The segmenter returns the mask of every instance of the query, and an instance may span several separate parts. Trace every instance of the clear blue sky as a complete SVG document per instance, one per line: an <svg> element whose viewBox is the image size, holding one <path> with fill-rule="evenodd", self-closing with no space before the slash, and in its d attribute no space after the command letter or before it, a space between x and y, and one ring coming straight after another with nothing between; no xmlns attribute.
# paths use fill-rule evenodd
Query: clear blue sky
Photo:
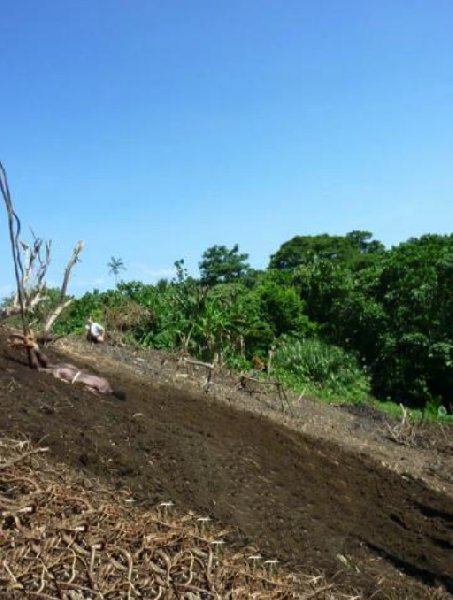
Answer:
<svg viewBox="0 0 453 600"><path fill-rule="evenodd" d="M294 235L325 233L342 234L353 229L368 229L388 246L424 233L451 233L453 226L453 5L451 0L92 0L3 0L1 10L0 65L2 74L0 156L7 168L15 204L24 226L31 225L40 236L54 239L54 265L50 282L57 280L74 242L83 238L87 245L70 287L73 293L113 284L105 266L112 254L123 259L128 269L124 278L151 281L172 271L173 261L183 257L194 275L203 250L214 244L239 245L256 269L266 266L270 254ZM0 296L12 282L5 214L0 205Z"/></svg>

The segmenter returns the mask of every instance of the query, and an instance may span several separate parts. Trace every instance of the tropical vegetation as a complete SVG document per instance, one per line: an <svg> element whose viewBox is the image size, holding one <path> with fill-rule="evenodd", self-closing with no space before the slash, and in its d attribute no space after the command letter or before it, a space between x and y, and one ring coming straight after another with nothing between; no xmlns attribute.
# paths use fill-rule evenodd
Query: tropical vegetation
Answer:
<svg viewBox="0 0 453 600"><path fill-rule="evenodd" d="M361 401L369 395L415 407L443 405L453 410L453 235L423 235L387 249L367 231L354 231L342 236L324 235L298 236L286 242L272 255L267 270L252 270L248 263L248 254L239 252L239 247L212 246L205 251L200 262L200 277L189 276L182 259L175 262L175 278L150 284L137 281L121 282L107 292L93 291L74 301L55 327L62 333L81 332L87 316L98 319L133 343L171 351L183 350L203 360L217 360L228 366L242 369L253 368L253 360L260 359L265 365L271 356L273 373L289 386L323 396ZM110 268L115 276L123 265L112 258Z"/></svg>

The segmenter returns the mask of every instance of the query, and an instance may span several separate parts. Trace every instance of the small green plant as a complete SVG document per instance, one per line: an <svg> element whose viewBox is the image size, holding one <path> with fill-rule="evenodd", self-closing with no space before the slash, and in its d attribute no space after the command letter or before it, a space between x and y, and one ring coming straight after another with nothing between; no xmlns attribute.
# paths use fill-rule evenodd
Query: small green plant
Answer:
<svg viewBox="0 0 453 600"><path fill-rule="evenodd" d="M246 371L250 369L250 362L245 358L239 354L231 351L227 349L223 356L223 362L226 367L235 371Z"/></svg>

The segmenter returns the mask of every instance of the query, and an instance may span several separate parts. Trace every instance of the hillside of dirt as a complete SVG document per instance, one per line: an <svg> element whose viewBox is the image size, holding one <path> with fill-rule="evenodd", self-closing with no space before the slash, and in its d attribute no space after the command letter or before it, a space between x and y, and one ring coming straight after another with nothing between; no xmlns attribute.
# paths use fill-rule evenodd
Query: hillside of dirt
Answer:
<svg viewBox="0 0 453 600"><path fill-rule="evenodd" d="M322 569L342 585L359 591L362 598L449 598L453 592L453 469L451 429L427 425L403 437L397 426L372 410L325 406L310 399L288 396L282 401L273 391L237 390L237 377L227 373L216 375L207 389L204 369L181 369L175 359L155 352L143 352L124 347L92 347L79 340L62 340L48 354L108 376L114 386L127 392L125 403L110 396L93 395L79 386L65 384L44 373L30 372L20 351L6 347L6 332L0 331L0 428L9 435L24 436L50 447L51 458L89 476L130 491L138 507L151 508L163 500L172 500L183 510L204 514L231 530L227 541L236 546L254 543L265 557L277 558L295 569Z"/></svg>
<svg viewBox="0 0 453 600"><path fill-rule="evenodd" d="M73 470L62 464L50 465L47 459L48 447L34 445L25 440L10 439L0 435L0 468L2 483L0 491L0 599L17 600L30 597L45 600L124 600L134 598L157 599L214 600L281 600L313 595L322 600L351 600L351 596L343 595L336 585L316 573L293 574L273 562L258 560L255 547L244 547L241 552L233 551L223 539L224 532L193 512L184 514L164 502L149 511L136 507L127 490L119 491L93 479L77 477Z"/></svg>

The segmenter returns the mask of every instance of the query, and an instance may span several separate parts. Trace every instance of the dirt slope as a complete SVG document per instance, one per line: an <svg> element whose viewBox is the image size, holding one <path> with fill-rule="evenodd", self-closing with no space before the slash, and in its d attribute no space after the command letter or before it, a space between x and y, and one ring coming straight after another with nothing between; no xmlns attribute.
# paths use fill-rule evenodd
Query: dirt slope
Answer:
<svg viewBox="0 0 453 600"><path fill-rule="evenodd" d="M239 531L230 536L237 544L253 540L269 556L326 570L332 574L343 568L341 578L360 589L364 597L376 594L374 598L427 598L431 588L438 587L453 593L453 501L442 481L437 490L409 473L403 476L372 459L369 452L355 450L346 442L342 444L287 427L267 416L244 411L216 400L214 396L195 392L187 382L185 390L144 375L139 376L123 364L90 351L85 361L109 371L113 383L127 391L128 399L123 403L110 397L94 396L76 385L72 386L57 381L47 374L31 372L17 360L19 355L6 348L4 336L0 333L0 426L3 431L26 434L36 441L44 437L55 458L95 475L129 487L139 502L151 505L163 499L173 499L179 506L207 514ZM451 455L441 455L445 465L451 465Z"/></svg>

